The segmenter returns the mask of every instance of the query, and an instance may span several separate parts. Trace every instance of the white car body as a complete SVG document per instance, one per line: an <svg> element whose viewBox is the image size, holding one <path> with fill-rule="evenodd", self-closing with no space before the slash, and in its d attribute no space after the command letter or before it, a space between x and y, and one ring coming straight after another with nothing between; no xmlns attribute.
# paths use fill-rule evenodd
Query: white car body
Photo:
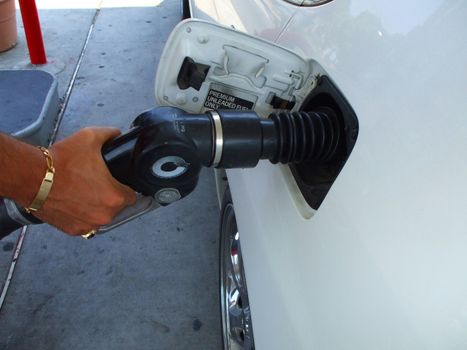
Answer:
<svg viewBox="0 0 467 350"><path fill-rule="evenodd" d="M359 121L359 136L350 157L317 211L310 210L282 167L262 161L256 169L227 171L240 233L252 315L256 349L467 349L467 40L467 2L442 0L376 2L364 0L336 0L317 7L298 7L280 0L191 0L192 17L208 19L272 41L318 63L324 68L353 107Z"/></svg>

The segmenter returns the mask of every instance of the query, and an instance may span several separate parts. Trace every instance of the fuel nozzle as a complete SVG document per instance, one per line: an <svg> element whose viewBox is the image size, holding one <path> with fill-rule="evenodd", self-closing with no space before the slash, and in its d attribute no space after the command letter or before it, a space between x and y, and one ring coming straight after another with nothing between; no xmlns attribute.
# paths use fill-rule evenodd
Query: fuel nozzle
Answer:
<svg viewBox="0 0 467 350"><path fill-rule="evenodd" d="M253 111L218 110L200 114L191 114L175 107L158 107L145 112L136 118L130 131L105 145L103 155L111 172L119 181L128 185L144 195L155 196L162 189L174 189L180 193L180 198L191 192L196 185L201 167L234 168L248 168L256 166L260 159L268 159L273 163L295 163L304 162L323 163L331 161L337 154L341 140L342 128L336 115L331 108L324 107L308 112L287 112L273 113L267 118L261 118Z"/></svg>

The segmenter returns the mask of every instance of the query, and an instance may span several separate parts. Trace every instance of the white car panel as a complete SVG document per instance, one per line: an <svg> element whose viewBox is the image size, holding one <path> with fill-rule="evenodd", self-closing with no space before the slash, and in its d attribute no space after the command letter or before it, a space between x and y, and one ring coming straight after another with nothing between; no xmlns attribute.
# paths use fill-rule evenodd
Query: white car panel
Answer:
<svg viewBox="0 0 467 350"><path fill-rule="evenodd" d="M192 9L194 18L215 21L242 31L273 41L278 37L287 24L290 19L300 8L281 0L191 0Z"/></svg>
<svg viewBox="0 0 467 350"><path fill-rule="evenodd" d="M325 69L353 106L360 123L359 137L353 152L320 208L310 220L303 219L292 200L279 168L264 162L256 169L228 171L228 175L240 228L257 349L467 349L467 233L467 125L466 118L467 45L464 37L466 32L467 3L460 1L431 1L393 2L374 4L370 0L333 1L317 8L301 8L277 42L306 57L316 59Z"/></svg>
<svg viewBox="0 0 467 350"><path fill-rule="evenodd" d="M209 21L218 22L219 18L214 0L189 0L190 6L190 10L193 18L201 19Z"/></svg>

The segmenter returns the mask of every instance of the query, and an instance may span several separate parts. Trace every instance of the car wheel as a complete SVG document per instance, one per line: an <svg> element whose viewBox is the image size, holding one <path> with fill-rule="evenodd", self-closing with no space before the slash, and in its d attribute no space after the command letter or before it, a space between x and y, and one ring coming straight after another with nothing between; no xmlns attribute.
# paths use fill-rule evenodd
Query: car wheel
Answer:
<svg viewBox="0 0 467 350"><path fill-rule="evenodd" d="M181 0L180 5L181 3L181 7L182 19L186 19L191 17L190 10L189 0Z"/></svg>
<svg viewBox="0 0 467 350"><path fill-rule="evenodd" d="M240 240L240 235L237 229L235 214L229 190L227 190L224 198L221 212L220 235L220 302L223 340L223 345L225 350L247 350L254 349L253 333L251 315L241 249Z"/></svg>

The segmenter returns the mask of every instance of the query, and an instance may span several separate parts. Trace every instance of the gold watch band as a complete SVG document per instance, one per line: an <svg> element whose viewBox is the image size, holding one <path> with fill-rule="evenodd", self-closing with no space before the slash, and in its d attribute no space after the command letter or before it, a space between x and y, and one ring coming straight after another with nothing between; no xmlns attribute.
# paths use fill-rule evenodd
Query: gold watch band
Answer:
<svg viewBox="0 0 467 350"><path fill-rule="evenodd" d="M55 170L53 164L53 160L49 150L43 147L39 147L46 159L47 165L47 170L38 192L36 196L29 207L24 209L29 213L38 211L42 207L48 196L52 187L54 178Z"/></svg>

